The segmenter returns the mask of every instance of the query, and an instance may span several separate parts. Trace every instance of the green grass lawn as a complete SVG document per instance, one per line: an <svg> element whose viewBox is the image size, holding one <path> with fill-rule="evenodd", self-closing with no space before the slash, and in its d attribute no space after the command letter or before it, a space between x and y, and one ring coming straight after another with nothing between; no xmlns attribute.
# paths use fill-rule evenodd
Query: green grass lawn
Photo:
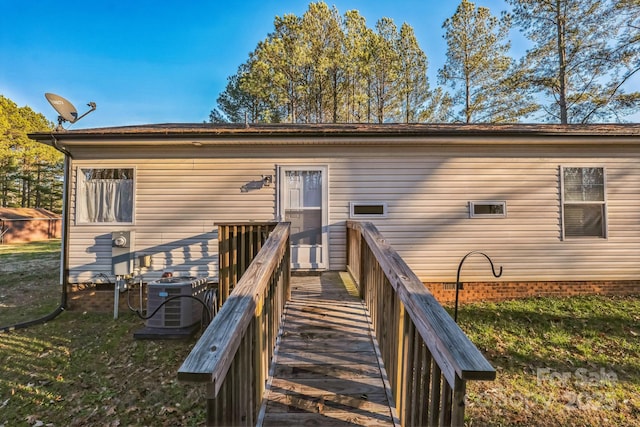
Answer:
<svg viewBox="0 0 640 427"><path fill-rule="evenodd" d="M112 315L66 311L48 323L0 334L0 358L3 362L0 371L0 426L161 426L180 426L201 425L205 418L205 400L203 386L179 383L176 378L177 370L196 341L161 341L133 340L133 333L144 325L134 314L122 315L115 321ZM0 327L35 319L52 312L60 303L61 290L59 284L60 241L0 246Z"/></svg>
<svg viewBox="0 0 640 427"><path fill-rule="evenodd" d="M496 382L472 383L468 389L468 415L475 425L508 426L600 426L609 425L640 426L640 297L613 297L583 296L567 298L540 298L494 303L482 303L463 306L458 314L461 327L495 367L497 371Z"/></svg>
<svg viewBox="0 0 640 427"><path fill-rule="evenodd" d="M133 339L133 332L142 326L140 320L132 314L115 320L104 314L84 314L76 312L65 312L50 323L0 335L0 357L4 360L0 377L0 425L11 426L29 425L82 426L118 426L122 425L147 426L190 426L201 425L205 416L203 387L177 382L176 372L195 341L141 341Z"/></svg>
<svg viewBox="0 0 640 427"><path fill-rule="evenodd" d="M541 298L507 302L463 305L459 312L460 325L498 371L495 382L472 382L468 383L467 418L470 426L640 426L640 297L574 297L570 298ZM133 339L133 333L144 325L135 315L121 315L116 321L111 314L64 312L53 321L0 335L0 426L143 426L179 426L202 425L205 417L205 400L203 387L177 382L176 372L196 341L141 341ZM59 241L45 244L0 246L0 326L34 319L52 311L60 303L59 272Z"/></svg>
<svg viewBox="0 0 640 427"><path fill-rule="evenodd" d="M61 288L59 284L60 246L60 239L42 242L34 242L26 244L0 245L0 327L7 326L39 318L52 312L61 303Z"/></svg>

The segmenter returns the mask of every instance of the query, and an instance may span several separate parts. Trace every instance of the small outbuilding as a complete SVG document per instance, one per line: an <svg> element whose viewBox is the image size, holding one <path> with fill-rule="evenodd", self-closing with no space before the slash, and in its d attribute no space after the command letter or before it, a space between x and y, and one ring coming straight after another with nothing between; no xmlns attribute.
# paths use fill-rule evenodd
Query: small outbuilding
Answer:
<svg viewBox="0 0 640 427"><path fill-rule="evenodd" d="M61 216L43 208L4 208L0 207L0 244L20 243L61 238Z"/></svg>

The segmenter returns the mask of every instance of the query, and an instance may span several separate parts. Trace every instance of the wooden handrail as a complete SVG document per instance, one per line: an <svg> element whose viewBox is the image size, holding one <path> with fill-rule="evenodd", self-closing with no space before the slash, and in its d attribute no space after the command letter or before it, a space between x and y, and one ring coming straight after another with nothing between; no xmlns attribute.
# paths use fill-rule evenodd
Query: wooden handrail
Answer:
<svg viewBox="0 0 640 427"><path fill-rule="evenodd" d="M290 297L290 278L289 223L278 223L231 293L219 312L204 332L177 372L180 381L207 383L207 425L255 425L268 372L285 303Z"/></svg>
<svg viewBox="0 0 640 427"><path fill-rule="evenodd" d="M467 380L495 380L496 371L399 255L372 223L347 221L347 256L348 268L358 284L361 294L367 305L381 350L383 361L389 377L399 415L403 425L462 425L464 421L464 400ZM441 386L440 376L447 382Z"/></svg>

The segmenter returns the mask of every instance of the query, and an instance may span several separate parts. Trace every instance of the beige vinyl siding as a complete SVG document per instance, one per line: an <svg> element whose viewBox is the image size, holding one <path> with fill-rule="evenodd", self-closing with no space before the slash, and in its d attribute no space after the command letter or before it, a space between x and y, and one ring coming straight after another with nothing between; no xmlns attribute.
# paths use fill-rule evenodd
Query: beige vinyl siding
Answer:
<svg viewBox="0 0 640 427"><path fill-rule="evenodd" d="M507 149L502 156L470 156L453 151L404 157L388 153L389 158L382 160L378 157L362 158L357 162L350 162L344 171L337 164L332 168L331 197L333 206L339 206L343 216L347 215L348 202L352 200L387 202L389 214L387 218L372 220L424 281L455 281L458 264L464 255L473 250L481 250L489 254L496 263L504 266L503 281L548 281L637 279L640 269L637 262L640 245L638 198L640 175L636 170L637 158L606 158L606 152L586 156L582 148L580 157L544 155L515 157ZM607 169L607 213L608 239L585 239L561 240L559 165L589 166L600 165ZM507 205L507 218L469 218L468 205L469 200L505 200ZM465 263L462 273L463 280L494 280L489 265L483 257L472 258Z"/></svg>
<svg viewBox="0 0 640 427"><path fill-rule="evenodd" d="M217 161L213 160L197 161L170 159L159 161L124 159L116 161L110 160L74 162L74 174L77 166L84 167L136 167L134 224L72 225L71 230L70 266L72 282L82 282L96 279L100 272L111 273L111 231L133 230L135 234L134 244L136 255L147 254L152 256L152 267L139 272L151 279L159 277L164 270L172 270L175 274L217 277L218 257L217 223L237 221L272 221L274 217L274 186L242 192L241 187L251 181L260 179L262 174L274 174L273 164L264 170L254 161L249 160Z"/></svg>
<svg viewBox="0 0 640 427"><path fill-rule="evenodd" d="M154 148L153 159L141 149L122 149L110 159L74 161L74 167L136 167L136 194L135 223L120 228L135 230L136 252L152 254L153 268L147 274L152 277L168 267L182 274L217 275L217 222L271 221L276 218L276 166L281 165L328 165L329 184L330 270L345 269L345 222L349 217L349 202L385 202L388 206L388 217L371 220L424 281L454 281L459 261L471 250L482 250L504 268L503 281L637 280L640 270L638 256L640 245L640 171L637 165L640 156L633 147L617 147L615 157L608 146L528 146L521 142L517 145L431 146L375 146L365 147L305 145L215 148L172 150L170 159L161 159L161 148ZM560 166L602 166L607 170L607 239L561 239ZM71 226L71 281L83 281L103 270L110 271L110 234L114 226L93 225ZM506 201L506 218L469 218L468 203L472 201ZM463 281L494 280L484 257L470 257L461 272ZM242 192L243 185L260 179L262 175L274 175L274 185ZM198 159L187 158L198 152Z"/></svg>

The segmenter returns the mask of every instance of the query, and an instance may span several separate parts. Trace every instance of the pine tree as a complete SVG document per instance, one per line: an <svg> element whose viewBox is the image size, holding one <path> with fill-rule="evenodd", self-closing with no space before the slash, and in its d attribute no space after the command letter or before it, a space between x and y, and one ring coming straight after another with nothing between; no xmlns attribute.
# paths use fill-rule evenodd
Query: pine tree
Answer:
<svg viewBox="0 0 640 427"><path fill-rule="evenodd" d="M364 122L368 116L368 110L369 100L367 88L369 87L371 62L367 42L372 36L372 30L367 27L364 17L356 10L346 11L343 22L344 28L344 67L345 81L342 106L344 122Z"/></svg>
<svg viewBox="0 0 640 427"><path fill-rule="evenodd" d="M371 53L371 98L375 118L378 123L383 123L386 117L391 117L396 116L399 109L399 99L398 94L394 89L394 82L397 80L400 69L400 56L396 48L396 41L398 37L397 27L391 18L383 18L378 20L375 26L375 32L369 44L369 48Z"/></svg>
<svg viewBox="0 0 640 427"><path fill-rule="evenodd" d="M624 93L623 84L629 77L628 68L630 56L614 42L621 39L619 17L621 12L615 8L616 3L623 6L637 2L597 0L506 0L512 6L515 19L524 33L533 43L523 62L532 89L546 101L545 120L563 123L584 123L614 119L618 120L639 108L640 93Z"/></svg>
<svg viewBox="0 0 640 427"><path fill-rule="evenodd" d="M54 126L42 114L36 113L29 107L18 107L13 101L0 95L0 206L7 207L46 207L53 206L57 212L61 209L61 199L51 200L48 194L59 194L59 190L55 191L61 181L62 155L54 149L40 144L28 138L27 134L31 132L51 130ZM60 175L53 175L42 172L46 170L58 171Z"/></svg>
<svg viewBox="0 0 640 427"><path fill-rule="evenodd" d="M301 42L304 48L303 52L305 60L304 70L306 75L307 121L321 123L330 121L336 123L338 119L338 106L343 83L343 43L344 34L342 30L341 18L336 8L330 8L323 2L310 4L301 21Z"/></svg>
<svg viewBox="0 0 640 427"><path fill-rule="evenodd" d="M455 91L453 97L455 105L461 106L456 120L468 123L475 122L489 122L496 123L517 121L537 108L518 86L513 69L514 60L509 56L510 44L508 37L510 26L509 16L504 14L501 20L492 15L489 9L484 7L476 7L474 3L467 0L462 0L453 16L445 21L443 25L448 49L446 63L439 71L439 76L442 83L450 85Z"/></svg>
<svg viewBox="0 0 640 427"><path fill-rule="evenodd" d="M427 58L418 45L412 28L405 23L399 32L391 18L380 19L373 29L368 28L364 19L357 11L349 11L342 18L335 7L330 8L323 2L312 3L301 18L291 14L275 18L273 32L260 42L236 75L231 77L225 90L218 99L218 107L210 112L210 120L215 122L240 121L240 112L245 111L256 120L270 122L285 120L292 123L416 121L424 117L437 117L442 109L431 98L426 72ZM437 100L447 101L438 95Z"/></svg>
<svg viewBox="0 0 640 427"><path fill-rule="evenodd" d="M247 63L248 71L243 77L240 82L242 90L261 101L285 110L284 115L288 121L294 123L298 122L298 115L303 107L302 102L301 89L304 85L304 51L299 41L301 37L300 19L291 13L280 17L276 17L274 24L275 30L263 41L259 42L257 48L251 53ZM273 116L266 119L273 122ZM281 117L280 112L274 116Z"/></svg>
<svg viewBox="0 0 640 427"><path fill-rule="evenodd" d="M400 30L396 48L398 52L399 66L397 83L397 90L400 101L401 116L398 120L406 123L417 122L419 119L421 107L427 102L430 95L429 85L427 75L428 62L426 56L419 46L412 27L404 23Z"/></svg>
<svg viewBox="0 0 640 427"><path fill-rule="evenodd" d="M267 100L262 100L244 90L241 83L248 70L247 64L242 64L238 69L237 73L229 77L225 91L220 94L217 100L218 108L210 111L209 121L212 123L242 123L246 122L251 123L257 123L264 122L270 119L277 122L277 115L275 121L273 111Z"/></svg>

